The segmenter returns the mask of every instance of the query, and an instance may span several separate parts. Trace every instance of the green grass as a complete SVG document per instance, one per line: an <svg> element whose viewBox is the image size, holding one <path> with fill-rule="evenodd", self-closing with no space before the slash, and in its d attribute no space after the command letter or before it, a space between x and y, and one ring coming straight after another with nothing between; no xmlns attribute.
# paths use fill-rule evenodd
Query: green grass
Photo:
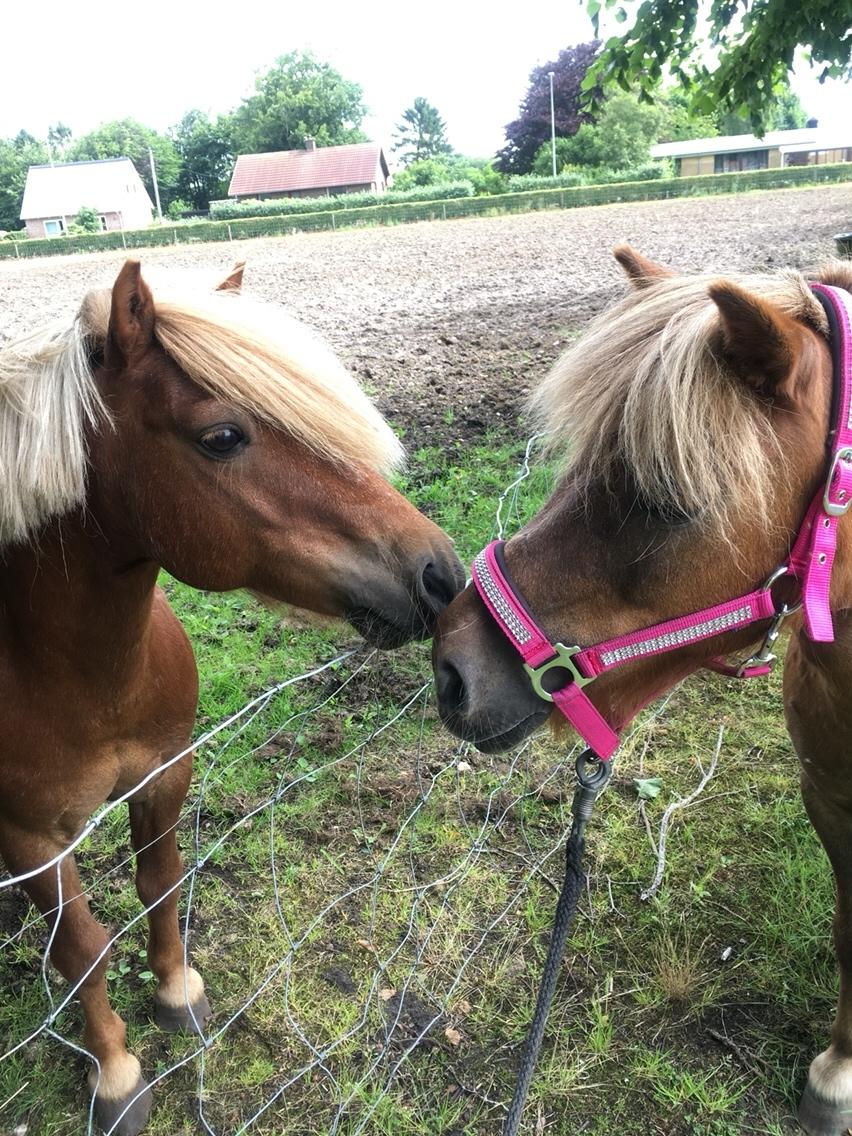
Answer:
<svg viewBox="0 0 852 1136"><path fill-rule="evenodd" d="M196 781L205 794L190 801L179 839L192 860L196 838L206 865L195 880L190 923L191 953L206 979L218 1030L264 982L264 990L205 1055L203 1108L213 1130L230 1134L278 1093L249 1131L267 1136L319 1136L329 1131L340 1100L349 1100L337 1132L353 1136L371 1109L365 1132L390 1136L485 1136L498 1130L535 1000L560 874L558 842L568 823L571 785L561 746L541 738L518 758L460 753L422 697L395 724L373 737L429 675L428 645L414 645L394 654L349 659L330 672L284 690L242 731L219 735L198 752ZM659 718L647 711L641 731L625 745L589 836L590 887L579 908L524 1129L559 1133L725 1136L793 1133L792 1116L810 1058L825 1045L837 986L829 933L833 894L826 862L798 799L794 756L782 727L779 677L740 686L705 674L682 685ZM194 642L202 676L199 734L274 683L310 669L355 641L349 629L298 626L242 596L208 596L166 580L167 589ZM467 560L492 532L498 497L514 478L523 448L497 439L484 446L416 452L402 488L453 535ZM69 1136L85 1131L84 1061L43 1035L0 1068L0 1134L26 1124L28 1136ZM128 1021L130 1041L150 1077L194 1051L193 1039L163 1036L150 1022L152 988L142 924L135 924L115 945L109 983L114 1006ZM120 928L137 914L123 810L116 810L79 855L83 878L106 925ZM20 1038L44 1018L46 1003L38 968L45 935L36 922L0 954L0 1038ZM712 752L720 720L727 726L718 773L695 806L680 813L670 829L667 874L655 900L639 901L655 865L632 778L660 777L661 793L644 806L654 834L667 803L691 791ZM157 1086L150 1136L196 1133L200 1061L197 1057ZM549 490L550 473L540 467L521 487L517 512L529 517ZM311 1057L303 1037L323 1049L337 1043L325 1064L280 1090ZM2 893L2 925L6 932L28 918L24 902ZM79 1044L80 1023L73 1007L55 1027ZM435 1017L423 1041L387 1081L408 1047ZM528 868L554 852L527 881Z"/></svg>

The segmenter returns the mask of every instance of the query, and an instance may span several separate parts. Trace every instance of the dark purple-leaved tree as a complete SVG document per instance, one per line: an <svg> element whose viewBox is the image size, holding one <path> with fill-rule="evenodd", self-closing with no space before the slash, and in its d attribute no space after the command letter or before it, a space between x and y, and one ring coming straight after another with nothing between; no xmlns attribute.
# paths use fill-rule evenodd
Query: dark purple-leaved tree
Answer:
<svg viewBox="0 0 852 1136"><path fill-rule="evenodd" d="M572 136L583 123L592 121L591 116L581 108L581 99L588 99L588 92L581 92L581 85L589 68L595 60L600 46L599 40L561 50L557 60L535 67L530 75L529 87L520 107L519 117L506 126L506 146L496 154L498 167L504 173L520 174L529 172L539 146L551 139L550 71L554 72L554 117L557 138Z"/></svg>

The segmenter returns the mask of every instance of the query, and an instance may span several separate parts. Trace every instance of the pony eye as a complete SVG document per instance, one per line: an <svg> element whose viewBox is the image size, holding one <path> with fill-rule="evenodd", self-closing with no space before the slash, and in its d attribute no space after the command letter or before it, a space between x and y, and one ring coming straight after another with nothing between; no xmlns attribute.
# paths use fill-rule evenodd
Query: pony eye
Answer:
<svg viewBox="0 0 852 1136"><path fill-rule="evenodd" d="M213 457L224 457L232 455L240 448L246 440L244 433L239 427L229 424L224 424L212 428L204 432L199 438L199 444L203 451Z"/></svg>

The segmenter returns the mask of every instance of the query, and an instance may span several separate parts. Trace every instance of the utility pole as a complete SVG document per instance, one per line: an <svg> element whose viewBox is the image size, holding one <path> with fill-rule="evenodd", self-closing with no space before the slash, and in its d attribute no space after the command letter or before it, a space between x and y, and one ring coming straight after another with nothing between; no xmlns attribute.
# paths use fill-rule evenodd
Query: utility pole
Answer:
<svg viewBox="0 0 852 1136"><path fill-rule="evenodd" d="M163 221L158 183L155 164L152 148L149 145L148 149L149 161L151 173L155 196L156 208L159 221ZM555 156L554 158L554 170L555 168Z"/></svg>
<svg viewBox="0 0 852 1136"><path fill-rule="evenodd" d="M548 72L550 84L551 131L552 169L553 178L557 177L555 122L554 95L554 71Z"/></svg>

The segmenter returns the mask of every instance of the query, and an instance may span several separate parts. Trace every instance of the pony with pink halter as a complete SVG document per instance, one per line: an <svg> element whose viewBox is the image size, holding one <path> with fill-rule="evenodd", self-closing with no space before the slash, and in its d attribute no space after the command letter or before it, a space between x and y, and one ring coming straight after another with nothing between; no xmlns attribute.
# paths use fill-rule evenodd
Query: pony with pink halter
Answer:
<svg viewBox="0 0 852 1136"><path fill-rule="evenodd" d="M811 288L825 310L829 322L834 372L833 420L828 439L829 458L826 479L808 507L789 557L760 587L743 596L586 647L550 642L510 580L502 554L503 541L493 541L473 560L472 582L493 619L520 655L535 692L558 709L600 760L609 762L618 746L620 738L583 690L600 675L640 658L656 655L771 619L760 650L737 667L720 658L710 662L710 668L732 677L749 678L768 674L775 658L770 650L785 618L802 608L807 635L816 642L832 642L834 635L829 599L838 523L852 502L852 295L844 289L817 283ZM788 574L798 582L801 598L799 605L776 604L771 590L775 582ZM548 691L542 680L551 671L569 676L562 685Z"/></svg>

